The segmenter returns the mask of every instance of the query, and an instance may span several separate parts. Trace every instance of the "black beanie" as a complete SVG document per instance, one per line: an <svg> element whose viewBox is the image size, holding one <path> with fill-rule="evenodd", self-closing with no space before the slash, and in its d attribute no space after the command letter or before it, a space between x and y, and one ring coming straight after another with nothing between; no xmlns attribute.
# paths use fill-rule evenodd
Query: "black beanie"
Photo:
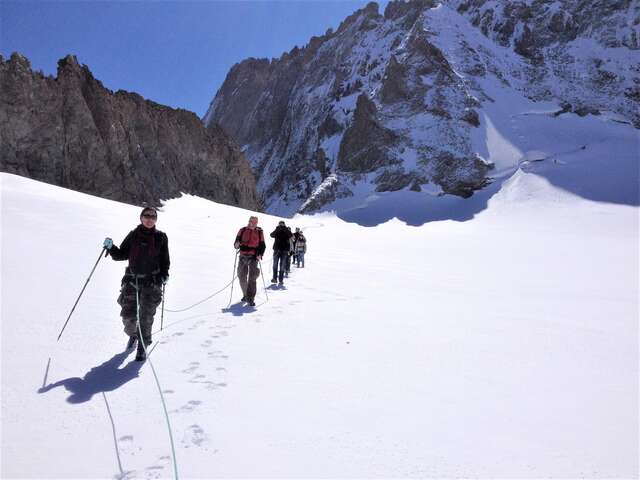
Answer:
<svg viewBox="0 0 640 480"><path fill-rule="evenodd" d="M146 206L148 207L144 207L140 214L141 219L143 215L147 212L151 212L155 214L157 218L158 213L157 211L154 207Z"/></svg>

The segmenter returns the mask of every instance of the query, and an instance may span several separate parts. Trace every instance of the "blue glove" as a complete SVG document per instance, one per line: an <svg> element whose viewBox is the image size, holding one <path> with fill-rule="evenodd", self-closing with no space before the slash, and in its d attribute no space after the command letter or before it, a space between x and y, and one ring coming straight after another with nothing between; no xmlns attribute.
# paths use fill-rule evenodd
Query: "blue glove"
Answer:
<svg viewBox="0 0 640 480"><path fill-rule="evenodd" d="M105 250L110 250L113 246L113 242L111 238L107 237L104 241L103 244L103 248L107 249Z"/></svg>

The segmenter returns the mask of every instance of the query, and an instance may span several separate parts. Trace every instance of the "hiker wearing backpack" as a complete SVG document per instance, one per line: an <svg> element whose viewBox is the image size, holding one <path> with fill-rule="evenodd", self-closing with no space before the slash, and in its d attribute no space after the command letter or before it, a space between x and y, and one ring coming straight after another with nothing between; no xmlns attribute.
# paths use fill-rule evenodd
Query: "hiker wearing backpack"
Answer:
<svg viewBox="0 0 640 480"><path fill-rule="evenodd" d="M121 282L121 291L117 301L121 307L121 314L125 333L130 337L126 348L131 350L138 342L136 361L146 361L146 347L152 343L152 327L156 310L162 299L162 286L168 281L170 261L168 246L168 238L166 234L156 229L156 224L158 212L154 207L145 207L140 214L140 224L127 235L119 247L115 246L111 238L105 238L103 245L113 260L119 261L128 260L128 264ZM138 329L138 315L140 324Z"/></svg>
<svg viewBox="0 0 640 480"><path fill-rule="evenodd" d="M243 294L241 301L246 302L251 306L255 306L255 297L257 289L256 284L256 280L260 274L259 263L264 253L266 246L262 229L257 226L259 219L255 216L251 216L247 226L239 230L234 243L234 247L238 252L239 259L238 264L237 273Z"/></svg>
<svg viewBox="0 0 640 480"><path fill-rule="evenodd" d="M290 272L292 260L292 258L294 250L294 244L293 233L289 239L289 250L287 254L286 263L285 277L288 277L291 272ZM291 232L291 227L286 227L290 234Z"/></svg>
<svg viewBox="0 0 640 480"><path fill-rule="evenodd" d="M293 250L292 248L293 254L293 263L297 265L297 262L296 243L300 235L300 228L296 226L295 232L293 235Z"/></svg>
<svg viewBox="0 0 640 480"><path fill-rule="evenodd" d="M290 248L290 240L292 233L287 228L284 221L280 221L277 227L270 235L274 239L273 251L274 249L273 260L273 276L270 283L279 283L279 285L283 285L284 274L286 270L286 263Z"/></svg>
<svg viewBox="0 0 640 480"><path fill-rule="evenodd" d="M302 231L299 231L299 235L296 241L296 245L295 250L296 248L297 267L300 268L301 264L303 269L305 264L305 259L304 259L307 248L307 242L305 237Z"/></svg>

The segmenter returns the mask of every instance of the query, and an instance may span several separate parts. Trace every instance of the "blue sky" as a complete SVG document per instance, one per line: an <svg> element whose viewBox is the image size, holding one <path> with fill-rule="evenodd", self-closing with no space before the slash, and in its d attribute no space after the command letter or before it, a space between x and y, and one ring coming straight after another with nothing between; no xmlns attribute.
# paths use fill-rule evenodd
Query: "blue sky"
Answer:
<svg viewBox="0 0 640 480"><path fill-rule="evenodd" d="M240 1L14 1L0 0L0 53L6 58L14 51L20 52L30 60L33 69L55 75L58 60L68 54L75 54L107 88L134 91L161 104L188 109L202 117L232 65L248 57L277 57L294 47L306 44L311 36L323 34L329 27L336 28L343 19L369 2L356 0ZM381 13L387 1L379 1Z"/></svg>

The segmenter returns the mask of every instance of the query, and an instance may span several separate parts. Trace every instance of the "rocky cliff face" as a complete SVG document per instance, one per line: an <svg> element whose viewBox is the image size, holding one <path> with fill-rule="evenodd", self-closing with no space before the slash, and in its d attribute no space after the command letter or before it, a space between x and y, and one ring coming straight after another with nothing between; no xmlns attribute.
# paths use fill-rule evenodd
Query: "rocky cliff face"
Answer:
<svg viewBox="0 0 640 480"><path fill-rule="evenodd" d="M177 110L147 101L135 93L120 91L113 93L96 80L86 66L80 66L73 55L59 61L57 77L47 77L31 70L28 60L17 53L5 62L0 56L0 170L24 176L95 195L124 202L158 204L159 200L179 196L182 191L220 202L255 210L259 207L256 194L254 177L246 159L238 147L219 127L212 125L207 129L192 111Z"/></svg>
<svg viewBox="0 0 640 480"><path fill-rule="evenodd" d="M450 4L486 36L499 45L511 49L527 62L521 74L527 84L521 86L533 99L559 99L565 108L579 114L596 113L602 110L611 110L626 116L640 129L640 67L638 63L640 47L640 5L630 0L607 0L595 2L587 0L550 0L485 2L478 0L452 0Z"/></svg>
<svg viewBox="0 0 640 480"><path fill-rule="evenodd" d="M382 16L375 2L349 16L337 30L312 39L304 48L295 48L277 60L246 60L232 68L204 118L206 124L218 123L239 141L258 178L258 190L268 211L285 215L325 208L337 200L359 195L402 190L440 192L466 197L488 184L496 173L495 163L478 145L479 132L486 132L485 107L502 101L500 92L510 90L529 100L555 103L557 115L570 111L581 115L614 112L620 120L640 127L640 62L638 38L640 20L636 3L626 0L591 2L584 0L493 0L413 0L390 2Z"/></svg>

